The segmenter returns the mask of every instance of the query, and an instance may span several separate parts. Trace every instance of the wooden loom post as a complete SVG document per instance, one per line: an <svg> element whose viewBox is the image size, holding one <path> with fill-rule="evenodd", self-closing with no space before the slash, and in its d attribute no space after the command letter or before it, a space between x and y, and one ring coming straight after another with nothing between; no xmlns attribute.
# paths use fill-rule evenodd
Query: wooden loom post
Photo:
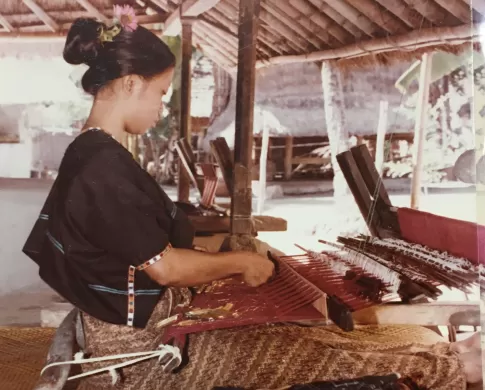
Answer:
<svg viewBox="0 0 485 390"><path fill-rule="evenodd" d="M251 178L253 134L254 100L256 68L256 48L260 8L260 0L247 0L239 2L239 29L238 33L239 41L236 98L235 139L234 155L233 188L231 207L231 236L250 236L253 231L251 216L252 212L252 187Z"/></svg>
<svg viewBox="0 0 485 390"><path fill-rule="evenodd" d="M420 70L419 87L418 99L416 103L416 115L413 151L413 168L411 188L411 208L415 209L419 209L419 201L421 189L421 180L423 164L423 149L425 138L428 111L429 93L429 87L431 75L431 69L432 53L425 53L422 57Z"/></svg>
<svg viewBox="0 0 485 390"><path fill-rule="evenodd" d="M188 18L182 18L182 46L181 91L180 124L180 138L185 138L191 144L191 86L191 74L192 44L192 28L193 20ZM179 160L178 202L187 202L188 204L190 195L190 177L180 158Z"/></svg>

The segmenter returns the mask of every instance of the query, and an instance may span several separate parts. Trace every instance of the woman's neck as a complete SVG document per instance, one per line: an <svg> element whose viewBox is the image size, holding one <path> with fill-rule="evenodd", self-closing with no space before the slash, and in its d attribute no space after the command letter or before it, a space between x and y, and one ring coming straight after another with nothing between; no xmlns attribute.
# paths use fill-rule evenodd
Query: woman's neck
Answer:
<svg viewBox="0 0 485 390"><path fill-rule="evenodd" d="M91 128L99 128L113 136L116 140L120 141L124 132L124 123L122 114L118 112L116 106L107 100L99 101L101 100L95 100L89 116L83 130Z"/></svg>

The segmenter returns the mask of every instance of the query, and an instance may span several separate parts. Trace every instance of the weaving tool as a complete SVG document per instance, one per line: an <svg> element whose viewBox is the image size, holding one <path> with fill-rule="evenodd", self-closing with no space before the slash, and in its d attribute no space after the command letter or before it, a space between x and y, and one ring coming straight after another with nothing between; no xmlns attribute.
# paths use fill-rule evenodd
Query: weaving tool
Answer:
<svg viewBox="0 0 485 390"><path fill-rule="evenodd" d="M248 287L243 281L236 279L230 279L213 283L206 289L196 294L191 303L190 307L179 311L184 319L166 328L165 340L185 334L225 328L279 322L323 319L323 314L316 309L313 304L324 297L324 293L306 280L282 260L277 258L272 259L278 262L278 273L270 282L257 288Z"/></svg>

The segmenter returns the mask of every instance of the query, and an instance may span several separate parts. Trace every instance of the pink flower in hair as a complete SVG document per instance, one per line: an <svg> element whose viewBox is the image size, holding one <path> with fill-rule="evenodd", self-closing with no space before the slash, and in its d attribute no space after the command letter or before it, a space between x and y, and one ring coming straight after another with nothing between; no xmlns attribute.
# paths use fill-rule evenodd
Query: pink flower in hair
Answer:
<svg viewBox="0 0 485 390"><path fill-rule="evenodd" d="M136 15L134 10L131 6L127 5L122 6L120 5L114 5L114 17L124 29L131 31L135 31L138 26Z"/></svg>

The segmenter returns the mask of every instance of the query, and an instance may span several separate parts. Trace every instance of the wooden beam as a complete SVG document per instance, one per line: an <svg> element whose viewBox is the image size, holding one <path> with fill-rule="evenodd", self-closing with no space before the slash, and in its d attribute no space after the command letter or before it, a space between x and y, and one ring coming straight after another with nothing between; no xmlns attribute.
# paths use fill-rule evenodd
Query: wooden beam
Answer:
<svg viewBox="0 0 485 390"><path fill-rule="evenodd" d="M356 324L379 325L415 325L428 326L432 325L445 326L449 325L458 326L480 326L480 307L479 302L468 301L466 302L444 302L413 304L388 304L375 306L353 313L353 319Z"/></svg>
<svg viewBox="0 0 485 390"><path fill-rule="evenodd" d="M412 9L405 3L401 0L375 0L380 4L395 15L401 20L408 26L412 29L419 29L423 22L422 17L419 13Z"/></svg>
<svg viewBox="0 0 485 390"><path fill-rule="evenodd" d="M460 20L454 15L449 13L439 6L433 1L413 0L404 0L409 6L417 11L428 20L437 25L455 25Z"/></svg>
<svg viewBox="0 0 485 390"><path fill-rule="evenodd" d="M392 14L391 12L381 6L373 0L345 0L352 6L363 14L388 33L393 34L398 34L407 32L408 28L405 23Z"/></svg>
<svg viewBox="0 0 485 390"><path fill-rule="evenodd" d="M193 225L196 232L213 233L213 234L220 233L230 233L231 218L224 216L211 216L189 215L190 222ZM287 231L287 221L281 218L268 216L256 215L251 217L251 225L254 233L261 232L272 232Z"/></svg>
<svg viewBox="0 0 485 390"><path fill-rule="evenodd" d="M108 18L99 11L96 7L91 4L89 0L75 0L94 17L98 19L99 21L104 22L104 23L108 21Z"/></svg>
<svg viewBox="0 0 485 390"><path fill-rule="evenodd" d="M0 41L13 41L17 42L20 40L31 41L54 40L64 40L72 24L73 23L63 23L57 31L47 31L51 29L46 25L31 27L23 27L15 29L11 32L0 32ZM140 15L138 18L139 24L143 26L159 36L160 30L153 29L153 26L158 25L163 22L163 18L159 15Z"/></svg>
<svg viewBox="0 0 485 390"><path fill-rule="evenodd" d="M439 0L435 0L439 5L457 18L462 22L468 24L472 22L472 14L470 11L470 7L466 6L463 2L459 1Z"/></svg>
<svg viewBox="0 0 485 390"><path fill-rule="evenodd" d="M330 17L322 11L321 11L309 2L301 0L289 0L289 4L295 9L299 11L305 17L312 21L322 29L326 31L340 42L345 44L353 41L353 35L351 34L337 23Z"/></svg>
<svg viewBox="0 0 485 390"><path fill-rule="evenodd" d="M196 17L201 14L209 10L217 5L221 0L184 0L181 5L168 16L164 23L163 35L175 36L181 33L181 18L186 17Z"/></svg>
<svg viewBox="0 0 485 390"><path fill-rule="evenodd" d="M185 138L190 146L191 142L191 117L190 113L191 109L191 80L192 76L191 63L193 46L192 43L192 32L193 20L189 19L182 19L182 55L181 78L181 94L180 117L180 137ZM190 179L189 174L181 160L179 160L178 202L187 202L188 204L190 195Z"/></svg>
<svg viewBox="0 0 485 390"><path fill-rule="evenodd" d="M341 0L326 0L326 3L330 5L334 9L350 21L367 35L373 37L376 32L378 32L379 28L375 23L368 18L346 2Z"/></svg>
<svg viewBox="0 0 485 390"><path fill-rule="evenodd" d="M56 32L60 29L58 24L33 0L22 0L25 5L32 10L33 13L37 15L37 17L49 27L52 32Z"/></svg>
<svg viewBox="0 0 485 390"><path fill-rule="evenodd" d="M234 186L231 205L231 235L252 235L252 229L251 217L252 211L252 182L251 178L253 139L253 126L254 110L256 49L260 11L260 0L247 0L239 2L239 29L238 33L239 41L236 97L234 165L233 180Z"/></svg>
<svg viewBox="0 0 485 390"><path fill-rule="evenodd" d="M485 0L463 0L470 8L471 9L472 8L479 13L484 16L485 16Z"/></svg>
<svg viewBox="0 0 485 390"><path fill-rule="evenodd" d="M2 14L0 14L0 25L2 25L7 32L12 32L15 30L14 28Z"/></svg>
<svg viewBox="0 0 485 390"><path fill-rule="evenodd" d="M422 58L419 83L418 99L416 103L416 113L414 137L413 148L413 168L411 188L411 208L415 209L419 209L419 201L421 189L421 181L423 161L423 150L425 138L426 125L428 117L429 91L430 87L429 83L431 75L431 71L432 53L428 54L424 54Z"/></svg>
<svg viewBox="0 0 485 390"><path fill-rule="evenodd" d="M279 56L266 60L261 60L256 63L257 67L260 68L272 65L294 63L326 61L333 59L344 60L369 55L402 50L409 51L428 47L444 45L456 45L470 42L480 37L479 33L480 23L469 25L462 25L455 27L435 27L427 29L416 30L405 34L383 38L362 41L336 49L326 50L303 54L293 55Z"/></svg>

